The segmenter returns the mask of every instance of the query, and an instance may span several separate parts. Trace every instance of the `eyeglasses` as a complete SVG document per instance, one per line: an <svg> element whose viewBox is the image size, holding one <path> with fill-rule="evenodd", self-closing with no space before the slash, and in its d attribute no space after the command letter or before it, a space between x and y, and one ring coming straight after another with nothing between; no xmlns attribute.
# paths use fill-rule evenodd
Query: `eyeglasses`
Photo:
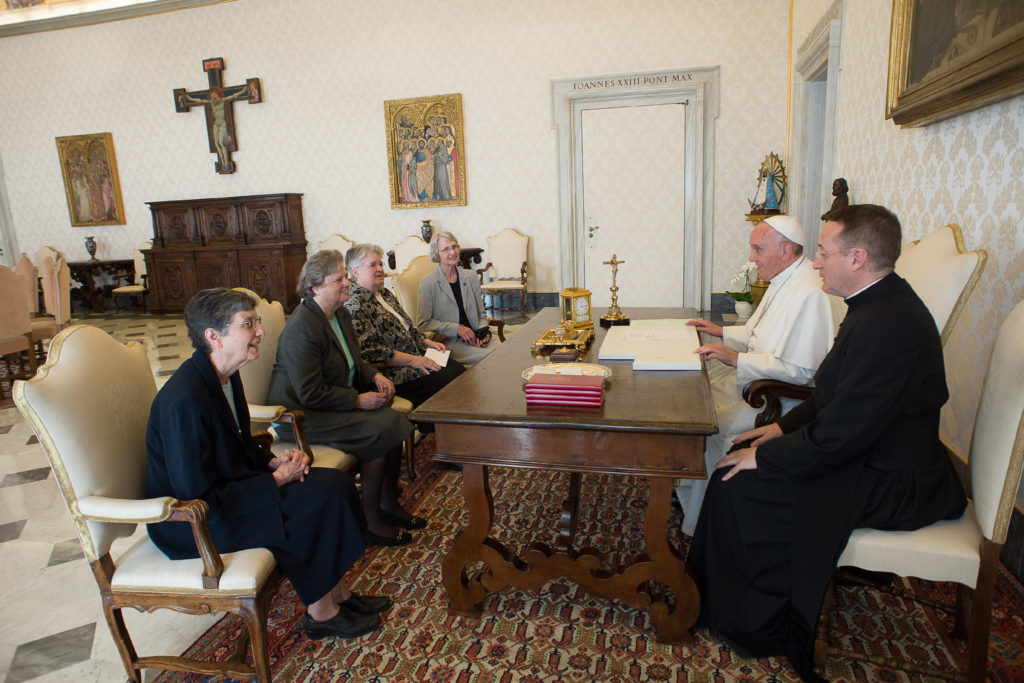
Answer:
<svg viewBox="0 0 1024 683"><path fill-rule="evenodd" d="M380 261L374 261L376 262L365 263L357 267L369 267L375 269L379 267L382 268L384 264Z"/></svg>
<svg viewBox="0 0 1024 683"><path fill-rule="evenodd" d="M442 253L450 253L459 251L459 245L452 245L438 250Z"/></svg>
<svg viewBox="0 0 1024 683"><path fill-rule="evenodd" d="M248 329L253 329L257 325L261 325L262 321L261 317L257 316L257 317L250 319L240 321L236 322L231 322L227 325L236 325Z"/></svg>

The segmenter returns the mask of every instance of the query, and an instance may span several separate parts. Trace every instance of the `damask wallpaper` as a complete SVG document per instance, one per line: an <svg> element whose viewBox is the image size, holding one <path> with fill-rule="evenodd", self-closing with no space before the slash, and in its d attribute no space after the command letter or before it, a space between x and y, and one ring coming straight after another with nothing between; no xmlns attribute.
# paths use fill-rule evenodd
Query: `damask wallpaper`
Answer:
<svg viewBox="0 0 1024 683"><path fill-rule="evenodd" d="M967 454L987 363L999 324L1024 296L1024 227L1020 219L1024 192L1024 97L1018 97L923 128L900 128L884 118L891 0L847 0L844 19L839 94L836 175L848 178L852 201L884 204L900 216L906 240L918 239L936 228L949 223L960 224L967 249L983 248L989 253L986 268L945 348L950 399L944 410L942 432L961 453ZM826 0L794 0L794 50L832 3ZM1018 493L1018 503L1024 503L1024 496Z"/></svg>
<svg viewBox="0 0 1024 683"><path fill-rule="evenodd" d="M82 232L69 226L53 139L58 136L109 131L114 135L128 225L95 230L101 256L122 257L152 232L147 201L285 191L302 193L307 236L312 244L337 231L352 239L390 245L416 231L424 218L455 232L466 246L486 245L485 237L511 225L531 236L531 289L553 291L559 287L557 153L551 108L551 78L721 65L720 117L717 122L714 278L719 290L747 255L746 197L753 195L759 160L785 146L786 41L762 41L762 35L787 35L786 0L711 3L694 0L558 0L394 2L244 0L107 24L0 39L0 80L4 85L4 105L0 110L0 146L20 251L31 253L41 244L53 244L76 258L85 258ZM383 101L443 93L462 93L464 103L468 207L394 211L389 206ZM215 175L202 112L174 113L173 88L206 89L202 58L225 58L224 82L231 86L259 76L264 102L234 104L239 150L232 155L239 171L231 175ZM623 174L645 161L620 153Z"/></svg>

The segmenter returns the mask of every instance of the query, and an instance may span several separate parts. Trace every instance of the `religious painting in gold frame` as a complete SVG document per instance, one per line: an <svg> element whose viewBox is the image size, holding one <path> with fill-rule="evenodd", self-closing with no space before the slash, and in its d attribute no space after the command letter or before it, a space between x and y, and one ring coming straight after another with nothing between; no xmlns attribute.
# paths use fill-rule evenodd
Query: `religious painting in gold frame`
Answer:
<svg viewBox="0 0 1024 683"><path fill-rule="evenodd" d="M435 96L385 101L386 132L391 209L456 206L466 206L467 198L463 113L461 93Z"/></svg>
<svg viewBox="0 0 1024 683"><path fill-rule="evenodd" d="M111 132L55 138L57 146L72 226L84 227L108 225L122 225L126 223L124 208Z"/></svg>
<svg viewBox="0 0 1024 683"><path fill-rule="evenodd" d="M1016 0L893 0L886 110L886 116L902 127L927 125L1010 97L1024 91L1024 2Z"/></svg>

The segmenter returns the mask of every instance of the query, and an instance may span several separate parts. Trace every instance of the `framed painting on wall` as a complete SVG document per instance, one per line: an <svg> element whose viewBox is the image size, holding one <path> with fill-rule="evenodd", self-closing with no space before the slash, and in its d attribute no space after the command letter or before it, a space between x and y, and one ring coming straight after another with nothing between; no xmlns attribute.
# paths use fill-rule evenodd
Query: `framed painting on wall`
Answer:
<svg viewBox="0 0 1024 683"><path fill-rule="evenodd" d="M109 132L56 138L67 201L72 225L84 227L104 225L123 225L126 221L112 138Z"/></svg>
<svg viewBox="0 0 1024 683"><path fill-rule="evenodd" d="M886 116L902 127L927 125L1004 99L1024 91L1024 3L1019 0L894 0L892 10Z"/></svg>
<svg viewBox="0 0 1024 683"><path fill-rule="evenodd" d="M465 206L467 202L463 114L461 93L427 97L385 101L386 130L391 209L455 206Z"/></svg>

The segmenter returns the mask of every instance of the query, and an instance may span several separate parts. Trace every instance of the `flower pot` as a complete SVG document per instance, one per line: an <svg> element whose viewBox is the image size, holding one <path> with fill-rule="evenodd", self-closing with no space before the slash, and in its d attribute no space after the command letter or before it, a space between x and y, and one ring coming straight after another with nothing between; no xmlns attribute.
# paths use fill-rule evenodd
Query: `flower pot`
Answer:
<svg viewBox="0 0 1024 683"><path fill-rule="evenodd" d="M738 318L743 319L749 318L753 310L753 307L751 303L743 301L735 301L735 312Z"/></svg>

